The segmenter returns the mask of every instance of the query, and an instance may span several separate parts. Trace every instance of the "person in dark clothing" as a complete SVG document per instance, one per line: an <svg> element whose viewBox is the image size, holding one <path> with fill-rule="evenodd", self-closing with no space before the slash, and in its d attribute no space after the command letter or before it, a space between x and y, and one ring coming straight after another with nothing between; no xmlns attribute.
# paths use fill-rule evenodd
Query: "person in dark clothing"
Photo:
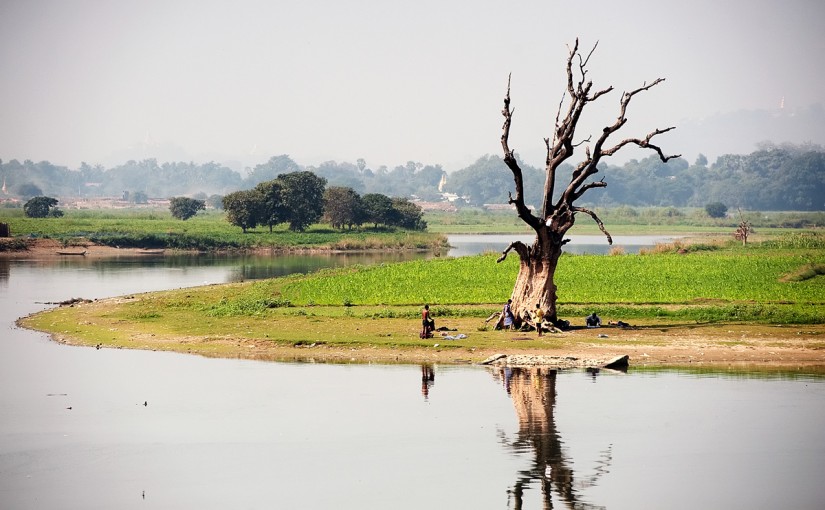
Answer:
<svg viewBox="0 0 825 510"><path fill-rule="evenodd" d="M586 317L586 326L589 327L596 328L601 326L601 320L595 312L593 312L590 316Z"/></svg>
<svg viewBox="0 0 825 510"><path fill-rule="evenodd" d="M427 303L422 311L422 332L420 336L422 338L432 338L432 333L435 329L434 319L430 315L429 309L429 305Z"/></svg>

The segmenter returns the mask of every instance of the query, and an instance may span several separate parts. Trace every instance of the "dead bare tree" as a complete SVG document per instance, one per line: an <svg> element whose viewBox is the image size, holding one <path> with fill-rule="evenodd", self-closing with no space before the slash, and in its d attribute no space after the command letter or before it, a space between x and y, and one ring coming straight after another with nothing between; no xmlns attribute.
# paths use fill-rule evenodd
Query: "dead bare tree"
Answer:
<svg viewBox="0 0 825 510"><path fill-rule="evenodd" d="M545 137L546 157L545 167L546 177L540 215L536 215L525 205L522 171L509 144L509 137L514 111L511 107L509 78L502 114L505 118L501 138L504 161L513 174L516 195L510 194L509 203L514 205L519 218L537 233L532 247L518 241L509 244L497 261L502 262L513 249L520 257L520 270L511 296L513 309L518 320L538 303L547 312L546 319L558 323L556 307L557 297L554 275L563 246L570 240L563 237L574 224L577 214L582 213L591 217L605 235L609 244L613 242L603 223L594 211L573 204L589 190L606 186L604 179L592 180L602 159L614 155L625 146L632 145L655 151L664 163L681 155L666 156L660 147L651 143L652 138L675 128L657 129L642 138L626 138L612 145L608 143L610 137L627 123L626 112L630 101L639 93L648 90L664 81L661 77L632 91L622 93L619 105L619 113L614 123L605 126L593 144L590 137L577 141L576 136L577 125L586 106L611 92L613 87L594 91L592 81L587 80L587 64L598 44L586 55L581 54L578 38L569 53L566 64L567 82L565 95L559 105L552 140ZM556 172L563 163L573 156L575 150L584 145L585 157L573 170L569 182L554 204L553 200Z"/></svg>
<svg viewBox="0 0 825 510"><path fill-rule="evenodd" d="M740 208L738 211L739 213L740 222L737 229L734 233L734 239L741 241L743 246L747 245L748 238L754 231L751 222L745 219Z"/></svg>

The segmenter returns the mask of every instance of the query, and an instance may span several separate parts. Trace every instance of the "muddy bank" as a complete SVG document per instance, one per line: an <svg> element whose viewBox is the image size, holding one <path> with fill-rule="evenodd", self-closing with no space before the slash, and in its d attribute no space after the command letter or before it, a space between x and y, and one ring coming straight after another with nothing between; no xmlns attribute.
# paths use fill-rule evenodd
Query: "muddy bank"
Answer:
<svg viewBox="0 0 825 510"><path fill-rule="evenodd" d="M340 318L325 323L324 332L336 326L338 342L316 331L316 323L300 317L279 318L277 325L267 330L268 338L262 338L260 333L212 333L207 335L177 334L140 326L116 317L114 311L124 298L113 298L70 306L20 319L19 325L48 332L57 342L101 348L121 348L176 352L215 357L281 361L346 363L430 363L463 364L479 363L492 356L502 354L514 360L529 359L531 365L556 365L555 359L587 360L594 367L618 356L629 356L629 366L678 366L767 367L825 367L825 325L679 324L649 324L630 329L617 328L581 329L545 335L546 345L534 345L535 333L495 331L478 331L478 318L454 318L445 321L451 329L466 333L466 338L457 341L436 335L424 345L417 338L417 322L400 319L363 320ZM375 342L377 336L393 339L391 344Z"/></svg>

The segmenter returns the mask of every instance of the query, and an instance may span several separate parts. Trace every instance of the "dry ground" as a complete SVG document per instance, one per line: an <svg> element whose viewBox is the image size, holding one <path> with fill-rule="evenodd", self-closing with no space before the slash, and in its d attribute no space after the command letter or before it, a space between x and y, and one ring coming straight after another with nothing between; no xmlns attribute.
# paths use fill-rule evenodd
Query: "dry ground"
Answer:
<svg viewBox="0 0 825 510"><path fill-rule="evenodd" d="M607 360L620 355L629 355L631 365L678 366L694 365L801 367L825 367L825 325L703 324L651 324L630 328L605 327L596 329L578 329L544 336L546 346L536 345L536 332L477 331L481 320L477 318L444 319L442 324L454 330L443 334L467 333L469 339L457 341L435 336L427 347L403 347L375 344L353 346L320 341L276 342L271 339L232 335L201 336L145 333L120 320L100 325L101 315L94 311L97 307L107 307L118 298L80 305L76 311L87 309L91 320L110 331L120 330L115 341L101 344L100 348L128 348L172 351L218 357L288 361L414 363L477 363L495 354L570 357L591 360ZM417 334L418 321L399 319L376 319L388 337L411 338ZM56 341L69 344L95 345L94 341L83 340L67 331L52 335ZM346 320L336 319L340 331L351 329L356 336L360 322L356 319ZM295 329L301 329L307 320L295 318ZM280 322L280 327L289 327L289 323Z"/></svg>

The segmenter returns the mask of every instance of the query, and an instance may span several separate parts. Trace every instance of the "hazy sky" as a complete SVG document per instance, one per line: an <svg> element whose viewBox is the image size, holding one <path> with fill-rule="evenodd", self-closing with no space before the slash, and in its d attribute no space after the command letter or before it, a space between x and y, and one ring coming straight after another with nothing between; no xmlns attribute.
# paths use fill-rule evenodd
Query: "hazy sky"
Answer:
<svg viewBox="0 0 825 510"><path fill-rule="evenodd" d="M235 1L0 0L0 159L39 160L76 167L81 162L121 163L148 141L175 160L236 160L254 166L273 155L288 154L301 165L364 158L370 168L414 160L455 170L488 153L500 154L501 107L508 74L512 72L512 99L516 111L510 144L531 164L542 165L544 147L565 82L564 65L568 45L578 36L584 48L599 42L589 74L597 89L613 85L617 90L594 105L584 127L595 131L614 120L621 92L662 76L667 81L633 100L622 136L641 136L656 128L741 109L765 109L794 108L825 102L825 3L821 0L656 0L593 0L585 2L546 0L351 0ZM657 139L667 152L686 152L669 144L670 133Z"/></svg>

